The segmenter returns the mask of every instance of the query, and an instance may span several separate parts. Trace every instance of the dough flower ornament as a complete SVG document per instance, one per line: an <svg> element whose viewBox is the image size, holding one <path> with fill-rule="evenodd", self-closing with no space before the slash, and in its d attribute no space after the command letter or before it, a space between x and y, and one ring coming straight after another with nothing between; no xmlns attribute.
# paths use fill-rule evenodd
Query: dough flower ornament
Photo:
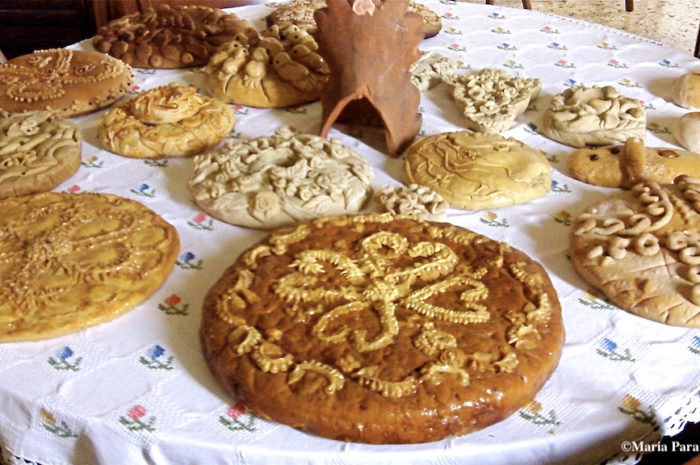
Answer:
<svg viewBox="0 0 700 465"><path fill-rule="evenodd" d="M251 206L250 214L260 221L265 222L278 213L280 209L280 200L277 194L272 191L263 191L256 194Z"/></svg>
<svg viewBox="0 0 700 465"><path fill-rule="evenodd" d="M446 210L449 206L447 202L438 194L428 187L417 184L411 184L407 186L388 186L375 193L376 198L386 211L396 214L406 214L433 220L439 220L444 219Z"/></svg>

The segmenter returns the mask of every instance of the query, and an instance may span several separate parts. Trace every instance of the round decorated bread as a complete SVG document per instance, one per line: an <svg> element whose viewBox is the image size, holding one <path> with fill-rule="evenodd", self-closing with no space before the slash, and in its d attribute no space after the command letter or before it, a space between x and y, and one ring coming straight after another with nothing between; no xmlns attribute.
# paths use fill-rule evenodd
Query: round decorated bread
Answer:
<svg viewBox="0 0 700 465"><path fill-rule="evenodd" d="M232 40L240 32L253 29L250 23L232 13L228 14L220 9L197 5L175 6L162 4L154 8L150 8L142 13L130 14L114 20L100 28L92 41L96 50L112 55L135 67L142 68L180 68L200 66L206 63L218 46Z"/></svg>
<svg viewBox="0 0 700 465"><path fill-rule="evenodd" d="M255 31L246 35L239 35L237 39L223 45L210 60L205 69L206 84L213 95L227 102L243 105L265 108L278 108L296 105L316 100L320 97L321 90L329 78L330 70L324 59L317 52L318 46L312 35L293 25L288 25L281 28L275 26L266 31L262 38Z"/></svg>
<svg viewBox="0 0 700 465"><path fill-rule="evenodd" d="M73 175L79 169L81 158L81 137L76 124L46 111L33 111L21 113L10 113L0 110L0 199L50 190Z"/></svg>
<svg viewBox="0 0 700 465"><path fill-rule="evenodd" d="M269 26L277 25L281 27L289 24L293 24L303 29L312 34L316 32L317 27L314 17L314 11L318 9L326 6L326 0L293 0L293 1L279 5L273 12L266 17L266 21ZM421 31L426 38L434 37L441 29L442 25L440 17L428 7L417 1L410 0L406 11L419 14L423 22L421 27ZM380 4L380 0L375 1Z"/></svg>
<svg viewBox="0 0 700 465"><path fill-rule="evenodd" d="M532 400L559 362L564 335L558 298L544 269L521 252L460 227L388 214L328 217L276 231L241 255L205 296L200 336L205 357L217 381L259 416L332 439L379 444L429 442L474 431L499 421Z"/></svg>
<svg viewBox="0 0 700 465"><path fill-rule="evenodd" d="M608 145L625 142L630 137L644 139L646 132L646 112L640 100L621 95L613 86L597 87L580 87L568 88L564 92L553 97L544 115L541 133L552 140L574 147L584 147L588 145Z"/></svg>
<svg viewBox="0 0 700 465"><path fill-rule="evenodd" d="M20 56L0 65L0 108L12 113L37 110L47 110L64 118L87 113L106 107L126 94L134 82L134 76L131 67L121 61L99 52L63 49L39 50L31 54Z"/></svg>
<svg viewBox="0 0 700 465"><path fill-rule="evenodd" d="M660 184L649 181L639 183L630 190L611 196L589 207L576 218L571 227L571 259L576 270L591 285L602 290L611 301L624 310L643 317L671 325L700 328L700 179L681 176L672 184Z"/></svg>
<svg viewBox="0 0 700 465"><path fill-rule="evenodd" d="M173 267L179 248L178 234L174 227L140 203L113 195L95 194L42 193L0 200L0 338L1 342L45 339L73 332L116 318L147 298L161 285Z"/></svg>
<svg viewBox="0 0 700 465"><path fill-rule="evenodd" d="M497 208L522 203L543 196L549 192L551 185L551 170L544 153L512 138L506 138L499 135L461 131L439 134L418 139L407 148L404 154L404 173L409 182L427 186L443 197L452 207L472 210Z"/></svg>
<svg viewBox="0 0 700 465"><path fill-rule="evenodd" d="M231 107L217 99L197 93L195 87L177 83L170 83L144 92L132 99L123 101L105 113L98 126L98 138L103 147L113 152L127 157L154 159L166 157L181 157L193 155L217 144L232 131L235 125L235 118Z"/></svg>
<svg viewBox="0 0 700 465"><path fill-rule="evenodd" d="M194 177L188 185L193 200L209 215L234 225L262 229L273 229L320 216L358 212L371 197L373 173L371 167L363 157L334 139L328 140L316 135L294 133L290 128L281 128L274 135L250 139L228 140L218 148L196 156L194 160Z"/></svg>

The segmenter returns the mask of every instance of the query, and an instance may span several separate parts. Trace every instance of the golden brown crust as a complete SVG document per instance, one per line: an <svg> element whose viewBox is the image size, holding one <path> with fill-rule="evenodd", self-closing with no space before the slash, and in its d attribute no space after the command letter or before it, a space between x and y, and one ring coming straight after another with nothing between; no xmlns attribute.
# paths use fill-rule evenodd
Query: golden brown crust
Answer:
<svg viewBox="0 0 700 465"><path fill-rule="evenodd" d="M98 138L103 147L115 153L128 157L154 159L168 157L181 157L194 155L221 142L235 127L235 117L230 106L216 99L196 93L194 87L176 83L170 83L144 92L132 99L123 101L106 112L101 119L98 128Z"/></svg>
<svg viewBox="0 0 700 465"><path fill-rule="evenodd" d="M121 61L99 52L62 49L39 50L37 52L15 58L0 66L0 108L12 113L36 110L47 110L59 116L69 117L91 112L109 105L123 96L130 88L134 81L133 71L128 65Z"/></svg>
<svg viewBox="0 0 700 465"><path fill-rule="evenodd" d="M607 198L588 208L573 223L571 229L571 258L575 269L588 283L602 290L612 302L633 314L671 325L700 328L700 213L700 180L681 175L673 185L662 185L648 181L637 184L633 189Z"/></svg>
<svg viewBox="0 0 700 465"><path fill-rule="evenodd" d="M204 301L201 337L205 357L217 380L233 395L237 396L258 415L329 438L370 443L412 443L432 441L473 431L505 418L532 399L558 363L564 335L558 298L544 269L521 252L464 229L440 223L422 222L411 217L386 214L324 218L278 231L244 253L209 291Z"/></svg>
<svg viewBox="0 0 700 465"><path fill-rule="evenodd" d="M173 6L162 4L155 8L150 8L142 13L130 14L114 20L100 28L92 43L96 50L114 56L135 67L142 68L183 68L204 65L219 45L232 40L239 33L253 28L247 20L241 19L232 13L228 14L219 9L198 5Z"/></svg>
<svg viewBox="0 0 700 465"><path fill-rule="evenodd" d="M76 124L45 111L38 111L10 114L0 110L0 199L50 190L73 175L79 169L81 158L81 137Z"/></svg>
<svg viewBox="0 0 700 465"><path fill-rule="evenodd" d="M161 285L173 267L179 248L179 239L176 229L140 203L113 195L89 194L44 193L0 201L0 290L0 342L44 339L73 332L116 318L147 298Z"/></svg>

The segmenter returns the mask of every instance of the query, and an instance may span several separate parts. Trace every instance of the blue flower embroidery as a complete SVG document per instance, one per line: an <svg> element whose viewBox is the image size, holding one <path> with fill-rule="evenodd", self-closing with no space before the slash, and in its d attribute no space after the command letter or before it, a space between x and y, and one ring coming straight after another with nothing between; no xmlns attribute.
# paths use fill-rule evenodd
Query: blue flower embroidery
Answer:
<svg viewBox="0 0 700 465"><path fill-rule="evenodd" d="M69 360L74 356L74 352L69 346L65 346L55 354L55 357L50 357L47 361L54 369L59 370L79 371L82 357L78 357L73 360Z"/></svg>
<svg viewBox="0 0 700 465"><path fill-rule="evenodd" d="M140 196L153 197L155 196L155 190L151 188L152 187L145 183L143 183L137 188L139 189L129 189L132 193Z"/></svg>
<svg viewBox="0 0 700 465"><path fill-rule="evenodd" d="M176 263L177 266L184 269L196 269L198 270L202 268L202 261L201 259L196 262L192 262L196 257L194 253L188 251L188 252L184 253Z"/></svg>
<svg viewBox="0 0 700 465"><path fill-rule="evenodd" d="M689 347L689 350L694 353L700 355L700 336L694 336Z"/></svg>
<svg viewBox="0 0 700 465"><path fill-rule="evenodd" d="M62 361L64 361L74 355L73 351L70 347L66 346L57 354L57 357Z"/></svg>
<svg viewBox="0 0 700 465"><path fill-rule="evenodd" d="M567 184L559 185L558 181L552 179L551 184L551 188L552 192L561 193L570 193L571 191L568 186Z"/></svg>
<svg viewBox="0 0 700 465"><path fill-rule="evenodd" d="M618 351L618 344L612 340L608 338L604 338L600 343L600 347L595 351L600 355L612 361L623 361L634 362L635 360L632 356L630 351L626 348L623 352Z"/></svg>
<svg viewBox="0 0 700 465"><path fill-rule="evenodd" d="M148 353L149 357L155 360L162 356L165 352L165 351L160 345L156 345Z"/></svg>
<svg viewBox="0 0 700 465"><path fill-rule="evenodd" d="M155 345L150 349L146 352L146 356L139 357L139 362L149 368L155 370L159 369L164 370L173 370L172 362L174 357L172 356L168 357L167 360L163 361L159 360L165 353L165 349L159 345Z"/></svg>

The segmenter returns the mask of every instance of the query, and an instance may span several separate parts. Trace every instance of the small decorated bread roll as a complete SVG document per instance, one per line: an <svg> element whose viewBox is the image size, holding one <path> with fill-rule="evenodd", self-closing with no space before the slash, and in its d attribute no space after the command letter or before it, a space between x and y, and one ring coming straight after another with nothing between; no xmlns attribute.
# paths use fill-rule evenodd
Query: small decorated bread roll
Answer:
<svg viewBox="0 0 700 465"><path fill-rule="evenodd" d="M691 112L682 116L679 121L678 129L675 136L682 146L693 152L700 152L700 112Z"/></svg>
<svg viewBox="0 0 700 465"><path fill-rule="evenodd" d="M151 159L169 157L181 157L193 155L217 144L232 131L235 124L235 118L230 106L218 100L197 93L194 87L178 83L173 83L142 92L138 97L120 103L105 114L98 125L98 137L102 145L108 150L127 157Z"/></svg>
<svg viewBox="0 0 700 465"><path fill-rule="evenodd" d="M674 85L674 92L673 99L676 104L684 108L692 109L696 109L700 108L700 72L690 72L675 80Z"/></svg>

